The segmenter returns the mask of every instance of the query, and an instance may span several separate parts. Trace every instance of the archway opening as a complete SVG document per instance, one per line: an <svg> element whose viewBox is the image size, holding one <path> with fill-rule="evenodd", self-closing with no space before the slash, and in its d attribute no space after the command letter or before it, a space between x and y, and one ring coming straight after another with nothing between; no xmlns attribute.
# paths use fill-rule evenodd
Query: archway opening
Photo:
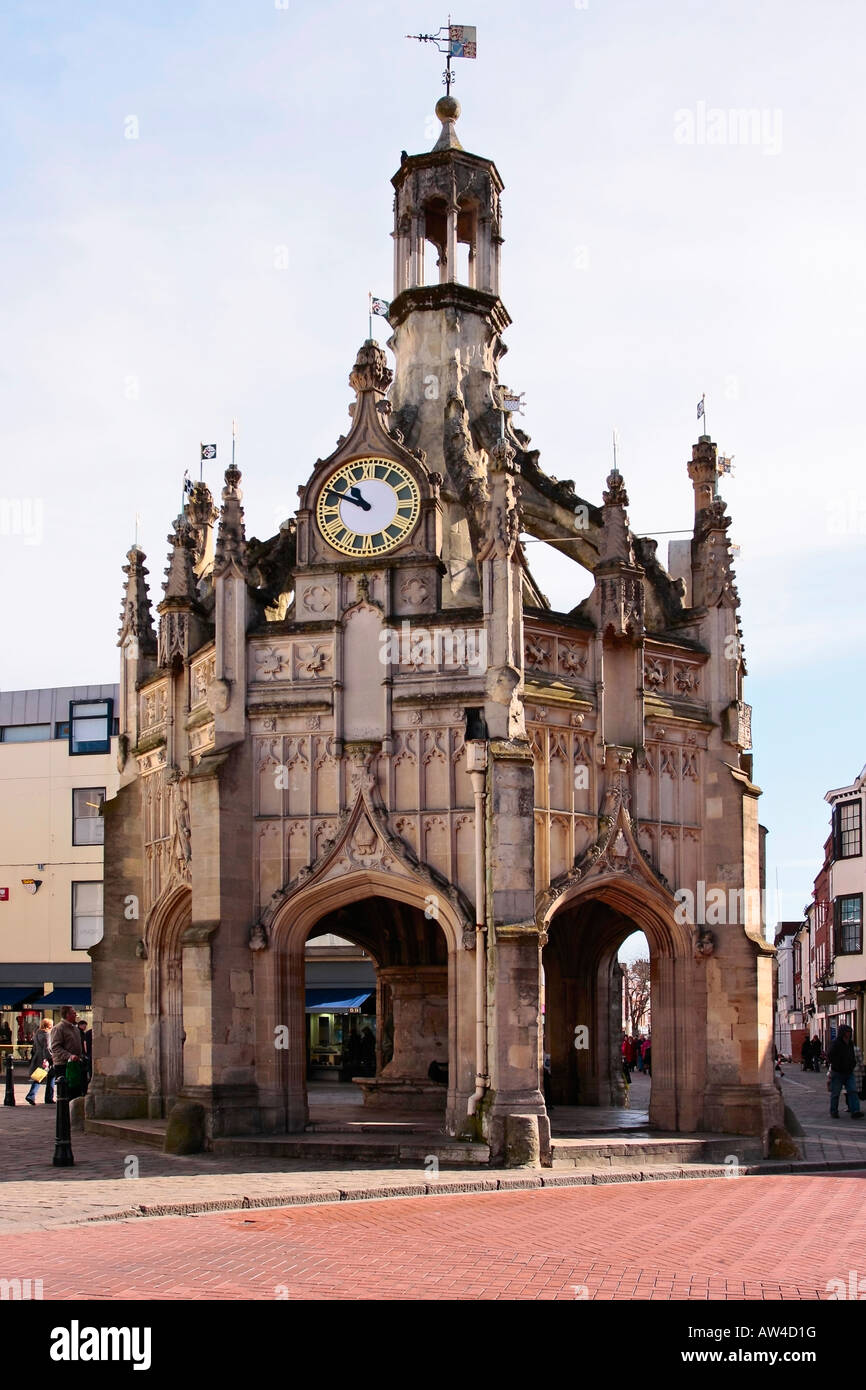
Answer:
<svg viewBox="0 0 866 1390"><path fill-rule="evenodd" d="M407 903L376 895L357 899L325 914L309 930L305 944L304 1012L306 1060L305 1083L309 1122L318 1130L346 1124L387 1126L409 1115L421 1126L441 1127L446 1105L452 1053L449 1000L449 958L445 933L436 918ZM340 982L326 987L316 978L315 961L342 953ZM326 988L332 997L321 997Z"/></svg>
<svg viewBox="0 0 866 1390"><path fill-rule="evenodd" d="M622 1028L621 1051L624 1077L627 1083L629 1108L633 1115L640 1112L649 1118L652 1069L652 998L650 948L648 939L642 931L637 931L625 939L619 948L617 957L622 976Z"/></svg>
<svg viewBox="0 0 866 1390"><path fill-rule="evenodd" d="M646 974L647 987L643 1010L635 990L634 1006L643 1038L649 1025L651 980L657 973L658 954L633 917L617 905L595 898L585 898L562 908L552 920L543 954L544 990L544 1046L545 1090L553 1135L601 1134L648 1129L651 1123L651 1070L640 1070L631 1039L632 1028L626 1021L629 1004L628 968L640 960L648 962L635 975Z"/></svg>

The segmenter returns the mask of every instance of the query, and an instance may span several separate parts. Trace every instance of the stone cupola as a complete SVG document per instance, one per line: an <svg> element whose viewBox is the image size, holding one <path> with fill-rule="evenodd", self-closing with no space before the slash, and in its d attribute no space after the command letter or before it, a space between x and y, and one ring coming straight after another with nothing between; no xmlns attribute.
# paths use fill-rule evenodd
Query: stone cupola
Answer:
<svg viewBox="0 0 866 1390"><path fill-rule="evenodd" d="M493 161L464 151L454 129L462 108L452 95L439 99L435 109L443 130L430 153L406 157L392 180L395 189L394 262L394 300L407 291L426 286L431 279L427 258L435 254L439 285L456 284L497 299L500 292L501 205L502 180ZM458 247L462 244L469 248L465 273L458 272Z"/></svg>

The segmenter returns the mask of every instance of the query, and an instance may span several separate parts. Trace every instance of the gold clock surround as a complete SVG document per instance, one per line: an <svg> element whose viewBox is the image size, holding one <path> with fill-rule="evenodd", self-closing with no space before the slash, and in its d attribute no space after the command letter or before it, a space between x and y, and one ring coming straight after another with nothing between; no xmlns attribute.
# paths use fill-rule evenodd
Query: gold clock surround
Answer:
<svg viewBox="0 0 866 1390"><path fill-rule="evenodd" d="M316 504L316 520L319 531L327 543L341 554L352 557L375 557L388 553L404 542L414 529L420 514L420 492L416 480L404 465L385 458L368 455L339 465L322 484ZM393 493L393 517L386 521L383 516L388 507L388 489ZM373 520L367 522L363 504L364 500L376 514ZM365 483L369 494L374 493L376 506L363 495ZM357 517L353 509L350 520L346 514L350 506L357 509Z"/></svg>

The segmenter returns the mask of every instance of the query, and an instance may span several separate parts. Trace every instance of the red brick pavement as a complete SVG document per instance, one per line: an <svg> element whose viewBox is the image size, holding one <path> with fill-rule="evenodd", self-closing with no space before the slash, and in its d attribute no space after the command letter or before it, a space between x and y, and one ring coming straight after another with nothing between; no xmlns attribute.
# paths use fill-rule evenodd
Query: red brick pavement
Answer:
<svg viewBox="0 0 866 1390"><path fill-rule="evenodd" d="M34 1234L4 1235L2 1273L5 1278L43 1276L45 1299L112 1300L120 1299L513 1300L543 1299L784 1300L827 1298L827 1280L866 1273L865 1174L798 1175L677 1184L639 1184L371 1201L107 1223L40 1231L38 1238L38 1269L33 1270Z"/></svg>

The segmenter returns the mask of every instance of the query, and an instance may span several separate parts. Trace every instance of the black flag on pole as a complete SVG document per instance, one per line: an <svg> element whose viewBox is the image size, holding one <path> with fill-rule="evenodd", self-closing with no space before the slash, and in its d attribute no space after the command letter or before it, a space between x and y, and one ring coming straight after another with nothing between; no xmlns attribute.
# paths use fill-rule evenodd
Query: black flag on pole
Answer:
<svg viewBox="0 0 866 1390"><path fill-rule="evenodd" d="M217 448L216 444L201 444L201 461L215 459L217 455Z"/></svg>

